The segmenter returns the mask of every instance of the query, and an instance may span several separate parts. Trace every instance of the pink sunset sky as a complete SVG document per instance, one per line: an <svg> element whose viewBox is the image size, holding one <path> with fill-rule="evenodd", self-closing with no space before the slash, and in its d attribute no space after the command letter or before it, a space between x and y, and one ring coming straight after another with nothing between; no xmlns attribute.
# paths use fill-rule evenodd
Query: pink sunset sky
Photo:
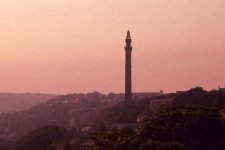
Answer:
<svg viewBox="0 0 225 150"><path fill-rule="evenodd" d="M197 86L201 86L209 90L225 86L225 0L6 0L0 2L0 92L8 92L57 93L61 94L79 92L91 92L95 90L103 93L114 92L124 92L124 42L127 30L130 29L133 42L132 61L133 91L140 92L147 92L163 90L166 92L171 92L179 90L185 90Z"/></svg>

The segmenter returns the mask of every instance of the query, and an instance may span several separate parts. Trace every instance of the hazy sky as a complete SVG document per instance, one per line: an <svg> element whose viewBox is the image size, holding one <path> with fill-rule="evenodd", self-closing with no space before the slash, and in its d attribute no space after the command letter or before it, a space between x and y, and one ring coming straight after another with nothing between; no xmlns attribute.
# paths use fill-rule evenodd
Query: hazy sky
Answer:
<svg viewBox="0 0 225 150"><path fill-rule="evenodd" d="M133 62L132 66L133 76L133 91L159 91L161 88L167 92L179 90L185 90L197 86L202 86L207 89L211 89L216 88L220 85L225 86L225 0L0 0L0 92L33 92L56 93L91 92L95 90L106 93L111 92L124 92L124 41L127 29L131 30L133 50L132 55Z"/></svg>

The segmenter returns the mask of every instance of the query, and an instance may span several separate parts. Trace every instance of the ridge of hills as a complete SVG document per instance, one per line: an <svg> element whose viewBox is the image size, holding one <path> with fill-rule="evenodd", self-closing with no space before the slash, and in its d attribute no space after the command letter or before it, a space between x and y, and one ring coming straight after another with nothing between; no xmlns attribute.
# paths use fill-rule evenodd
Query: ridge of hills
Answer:
<svg viewBox="0 0 225 150"><path fill-rule="evenodd" d="M56 94L45 94L35 93L37 94L31 93L0 93L0 113L7 112L12 112L25 110L38 104L44 102L57 96Z"/></svg>
<svg viewBox="0 0 225 150"><path fill-rule="evenodd" d="M18 139L32 131L39 128L51 125L55 125L60 126L65 128L69 128L71 118L75 123L75 125L79 125L80 127L96 125L101 123L110 124L123 123L136 122L138 115L149 111L149 103L154 100L173 99L172 105L176 107L183 106L193 105L197 106L199 105L214 108L220 110L224 109L225 99L224 94L219 91L206 91L199 87L197 87L185 92L179 93L172 93L168 94L145 99L141 100L135 100L129 103L122 101L112 101L115 97L118 98L117 94L110 95L106 95L96 92L85 94L71 94L59 96L34 106L24 111L15 112L11 113L6 113L0 114L0 139L12 140L14 141Z"/></svg>
<svg viewBox="0 0 225 150"><path fill-rule="evenodd" d="M26 110L22 111L15 112L5 113L0 114L0 138L4 139L8 139L12 140L17 139L33 130L37 128L44 127L50 125L56 125L68 128L69 124L69 115L71 111L79 111L79 113L84 120L86 120L84 116L87 116L96 109L102 105L107 98L107 96L99 93L95 92L94 93L84 94L71 94L59 96L51 99L45 102L40 103Z"/></svg>

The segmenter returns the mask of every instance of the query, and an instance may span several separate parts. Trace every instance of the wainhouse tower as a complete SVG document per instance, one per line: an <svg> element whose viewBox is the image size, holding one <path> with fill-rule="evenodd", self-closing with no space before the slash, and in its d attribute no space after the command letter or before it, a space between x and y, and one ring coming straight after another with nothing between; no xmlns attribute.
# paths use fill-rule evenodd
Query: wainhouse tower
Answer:
<svg viewBox="0 0 225 150"><path fill-rule="evenodd" d="M125 40L126 44L125 49L125 101L131 101L132 99L132 83L131 68L131 56L132 48L131 44L132 40L130 35L130 31L128 29L127 35Z"/></svg>

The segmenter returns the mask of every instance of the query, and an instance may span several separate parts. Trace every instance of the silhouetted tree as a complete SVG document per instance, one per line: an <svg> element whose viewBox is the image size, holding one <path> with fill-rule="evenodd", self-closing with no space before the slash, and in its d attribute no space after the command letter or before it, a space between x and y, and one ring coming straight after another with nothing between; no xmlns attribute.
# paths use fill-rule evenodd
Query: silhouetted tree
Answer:
<svg viewBox="0 0 225 150"><path fill-rule="evenodd" d="M49 148L50 145L58 143L63 141L65 138L67 132L66 129L60 127L54 126L47 126L49 127L40 128L36 130L35 131L28 134L23 137L18 141L16 142L16 146L15 150L43 150L47 148Z"/></svg>
<svg viewBox="0 0 225 150"><path fill-rule="evenodd" d="M123 129L106 129L105 131L97 132L93 134L93 138L96 142L98 146L104 149L110 149L115 148L119 150L126 149L138 149L142 150L146 149L157 150L218 150L224 150L225 126L224 121L221 120L220 115L216 110L205 108L196 107L176 108L171 108L169 107L161 109L153 115L153 117L148 118L143 121L137 131L130 129L125 128Z"/></svg>
<svg viewBox="0 0 225 150"><path fill-rule="evenodd" d="M69 143L67 141L66 144L64 146L64 150L72 150L72 149Z"/></svg>

